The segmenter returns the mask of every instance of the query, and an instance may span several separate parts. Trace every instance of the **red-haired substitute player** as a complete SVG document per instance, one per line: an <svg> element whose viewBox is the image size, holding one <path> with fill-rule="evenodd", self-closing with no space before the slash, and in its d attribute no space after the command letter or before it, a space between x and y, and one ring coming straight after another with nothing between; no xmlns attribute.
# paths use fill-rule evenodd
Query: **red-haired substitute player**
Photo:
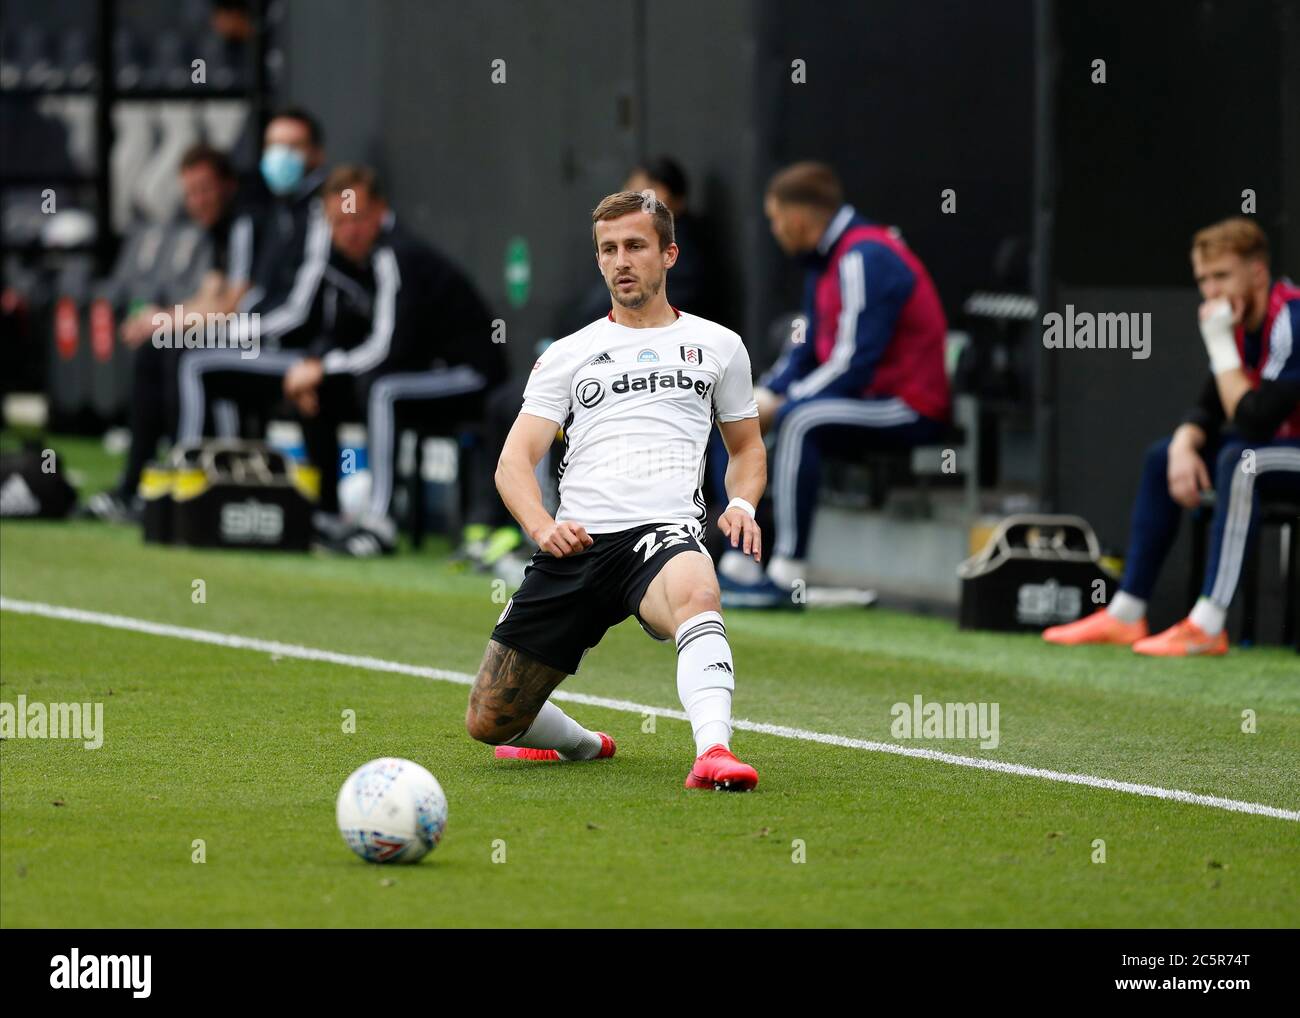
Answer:
<svg viewBox="0 0 1300 1018"><path fill-rule="evenodd" d="M649 192L624 191L605 197L591 214L598 265L613 300L610 314L550 346L533 368L521 409L498 462L497 484L505 505L539 546L519 588L498 619L469 699L465 726L473 738L496 746L496 756L569 761L611 757L616 747L607 735L585 729L547 698L609 629L633 614L654 639L676 638L678 693L693 728L697 757L685 783L688 788L747 790L757 785L758 773L729 752L734 668L712 562L702 543L705 504L701 490L706 446L716 419L731 458L726 482L732 501L717 522L734 547L758 559L761 535L752 515L766 484L765 450L760 434L748 354L739 336L722 326L672 308L665 292L666 275L677 259L671 212ZM545 511L534 470L561 427L566 449L560 469L560 506L554 519Z"/></svg>
<svg viewBox="0 0 1300 1018"><path fill-rule="evenodd" d="M1149 448L1133 513L1125 575L1111 605L1077 622L1046 629L1043 638L1057 644L1109 643L1131 645L1136 652L1152 656L1218 655L1228 652L1225 620L1255 523L1260 493L1300 497L1300 350L1292 340L1300 324L1300 288L1286 280L1270 280L1268 240L1254 221L1236 217L1203 229L1194 236L1191 254L1194 275L1201 293L1200 328L1211 367L1199 402L1169 439L1161 439ZM1215 508L1203 592L1188 617L1159 634L1147 636L1146 607L1160 567L1174 540L1183 508L1195 508L1212 481L1207 462L1214 462Z"/></svg>

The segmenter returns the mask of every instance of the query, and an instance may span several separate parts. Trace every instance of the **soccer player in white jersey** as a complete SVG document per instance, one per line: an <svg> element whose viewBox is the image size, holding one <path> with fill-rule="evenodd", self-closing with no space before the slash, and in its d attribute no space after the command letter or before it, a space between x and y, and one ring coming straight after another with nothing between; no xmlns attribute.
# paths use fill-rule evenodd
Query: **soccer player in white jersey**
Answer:
<svg viewBox="0 0 1300 1018"><path fill-rule="evenodd" d="M737 333L669 305L665 280L677 257L671 212L649 192L624 191L605 197L591 214L597 262L613 301L609 315L552 344L534 366L521 409L500 457L495 481L506 506L539 547L520 586L498 619L470 696L465 725L472 738L494 745L497 757L574 761L612 757L616 746L606 734L586 729L547 698L609 629L633 614L651 637L676 640L678 692L694 732L697 756L685 783L687 788L748 790L757 786L757 771L730 753L734 664L723 621L714 566L702 543L705 505L701 491L706 447L715 420L731 457L725 480L731 501L717 523L732 546L759 560L762 538L753 513L766 485L766 465L747 351ZM560 505L554 519L545 510L534 471L559 427L566 447L560 470Z"/></svg>

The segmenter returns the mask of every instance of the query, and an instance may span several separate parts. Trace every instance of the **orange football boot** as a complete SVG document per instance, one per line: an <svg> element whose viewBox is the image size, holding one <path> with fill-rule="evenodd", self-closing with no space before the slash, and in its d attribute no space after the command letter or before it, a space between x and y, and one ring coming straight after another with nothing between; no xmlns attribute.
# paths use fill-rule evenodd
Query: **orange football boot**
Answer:
<svg viewBox="0 0 1300 1018"><path fill-rule="evenodd" d="M1071 623L1049 627L1042 632L1043 639L1051 643L1062 645L1103 644L1130 645L1148 636L1149 631L1145 619L1130 624L1119 620L1102 608L1091 615Z"/></svg>
<svg viewBox="0 0 1300 1018"><path fill-rule="evenodd" d="M1160 633L1138 641L1133 646L1134 652L1144 655L1174 657L1201 655L1217 656L1227 654L1229 646L1226 630L1222 630L1215 636L1210 636L1189 618L1185 618L1180 622Z"/></svg>
<svg viewBox="0 0 1300 1018"><path fill-rule="evenodd" d="M758 775L755 769L739 760L723 744L715 744L707 749L696 760L683 786L690 789L706 789L732 791L751 791L758 784Z"/></svg>
<svg viewBox="0 0 1300 1018"><path fill-rule="evenodd" d="M503 745L497 745L495 749L495 757L503 759L521 759L545 761L578 762L587 762L583 760L563 760L555 749L541 749ZM589 759L600 759L612 757L615 753L616 746L613 740L604 733L597 733L601 741L601 748L596 757Z"/></svg>

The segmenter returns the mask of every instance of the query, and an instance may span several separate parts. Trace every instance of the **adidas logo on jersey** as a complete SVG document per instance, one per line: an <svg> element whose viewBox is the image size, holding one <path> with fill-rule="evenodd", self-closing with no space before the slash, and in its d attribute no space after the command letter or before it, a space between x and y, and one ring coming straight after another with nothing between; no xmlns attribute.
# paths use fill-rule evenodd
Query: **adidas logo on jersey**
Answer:
<svg viewBox="0 0 1300 1018"><path fill-rule="evenodd" d="M726 662L717 662L708 666L704 669L705 671L716 670L734 674L732 666Z"/></svg>
<svg viewBox="0 0 1300 1018"><path fill-rule="evenodd" d="M613 360L607 352L602 352L602 353L587 363L590 365L595 365L609 363L613 363Z"/></svg>

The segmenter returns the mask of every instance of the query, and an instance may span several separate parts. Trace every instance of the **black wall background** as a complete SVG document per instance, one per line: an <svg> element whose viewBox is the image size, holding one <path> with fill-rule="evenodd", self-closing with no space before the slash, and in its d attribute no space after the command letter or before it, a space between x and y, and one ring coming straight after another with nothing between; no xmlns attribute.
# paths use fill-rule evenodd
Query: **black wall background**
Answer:
<svg viewBox="0 0 1300 1018"><path fill-rule="evenodd" d="M357 5L336 0L292 0L289 7L288 98L318 110L326 125L331 159L367 159L384 171L403 220L467 268L507 327L507 344L516 365L531 363L534 341L553 334L562 309L584 288L600 282L590 238L590 211L602 196L620 187L627 171L641 155L669 151L682 162L692 182L693 204L706 211L717 227L717 243L727 262L728 324L740 329L740 218L753 202L749 102L752 56L751 7L741 0L696 4L675 0L610 4L586 0L542 4L510 0L473 5L443 0L380 0L360 8L369 14L364 26L355 25ZM528 304L514 309L507 301L503 271L506 246L512 236L526 237L533 262ZM506 60L506 84L491 83L491 63Z"/></svg>
<svg viewBox="0 0 1300 1018"><path fill-rule="evenodd" d="M1030 232L1033 120L1032 0L1007 0L987 10L892 0L803 6L771 0L529 3L513 0L471 5L443 0L383 0L365 5L366 23L356 24L357 5L337 0L288 0L287 98L318 111L328 129L330 158L371 160L389 177L399 215L467 267L507 322L517 363L531 362L532 340L552 333L560 309L580 288L597 280L589 240L589 211L641 154L673 153L692 176L693 205L708 215L723 265L725 323L746 335L759 367L768 360L764 330L773 316L798 304L800 269L779 254L762 213L762 190L772 171L796 159L821 158L838 166L850 197L866 215L899 225L936 278L951 317L970 290L987 282L998 241ZM508 307L502 275L505 242L515 234L527 237L533 257L533 296L521 310ZM941 190L957 190L958 214L940 215ZM507 60L507 84L490 83L490 62ZM791 60L807 62L807 84L791 82Z"/></svg>
<svg viewBox="0 0 1300 1018"><path fill-rule="evenodd" d="M800 159L821 159L838 167L849 200L868 218L897 225L936 281L951 325L968 293L991 283L994 254L1004 237L1028 237L1031 227L1034 122L1034 18L1031 0L1001 0L992 4L917 3L913 0L874 0L870 3L801 5L765 0L758 24L759 61L754 111L761 146L756 170L763 181L782 166ZM752 290L750 330L799 300L799 272L766 237ZM807 60L807 84L790 84L792 59ZM941 213L941 191L956 190L957 214Z"/></svg>

